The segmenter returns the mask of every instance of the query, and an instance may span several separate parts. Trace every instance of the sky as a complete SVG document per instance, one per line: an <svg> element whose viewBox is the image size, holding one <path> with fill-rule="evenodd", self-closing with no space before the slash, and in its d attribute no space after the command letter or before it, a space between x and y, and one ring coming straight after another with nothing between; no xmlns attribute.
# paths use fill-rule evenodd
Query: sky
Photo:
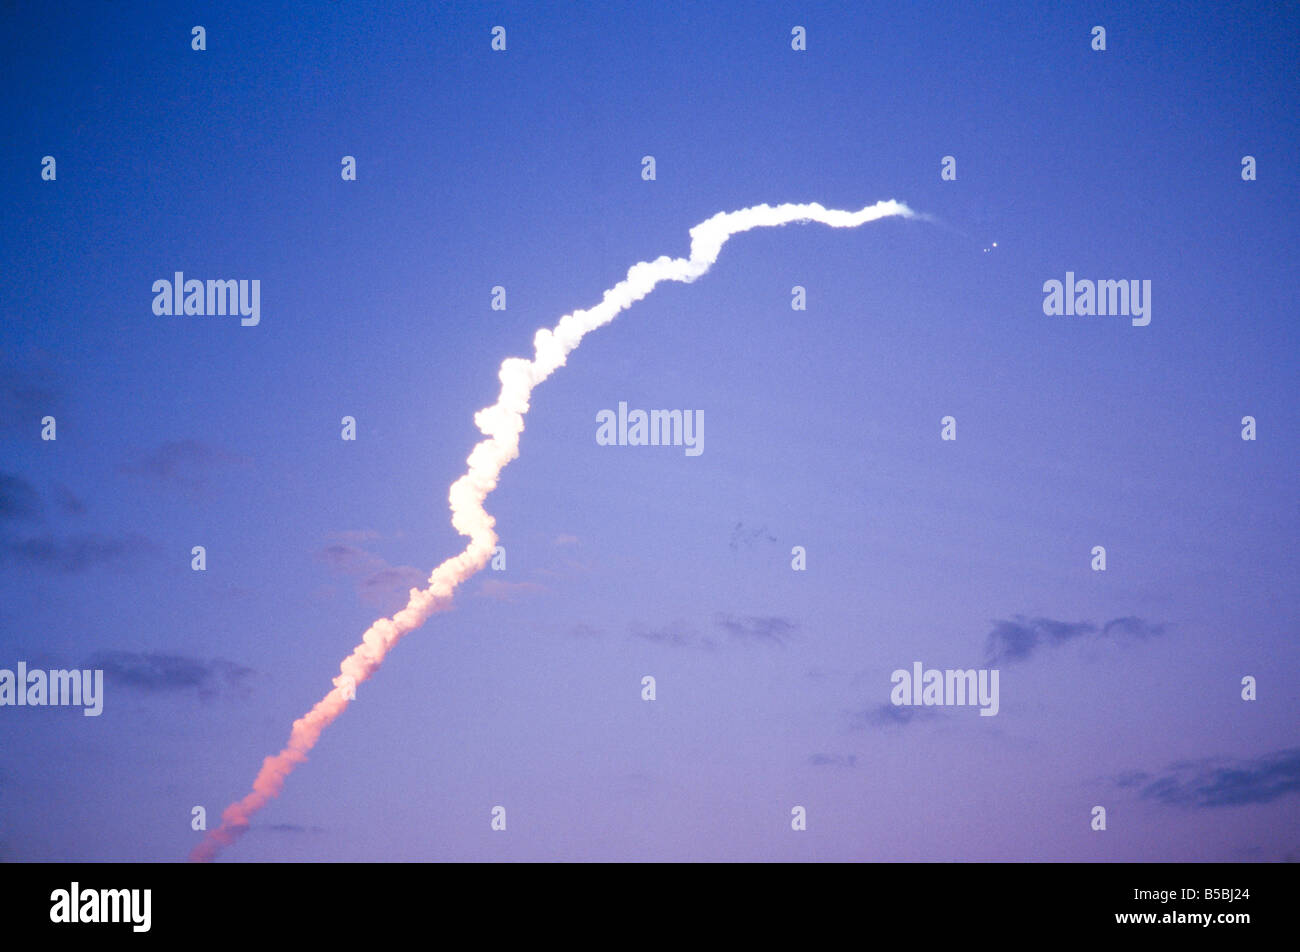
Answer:
<svg viewBox="0 0 1300 952"><path fill-rule="evenodd" d="M549 3L301 5L267 2L0 7L0 172L0 668L102 670L102 714L70 706L0 706L0 861L181 861L212 827L323 693L364 631L465 543L450 525L447 495L479 438L473 414L496 400L501 360L531 354L534 332L595 303L639 261L690 253L689 229L719 212L797 201L852 211L892 198L929 217L890 217L851 229L800 223L735 235L699 281L663 284L585 341L533 395L517 458L487 500L505 554L394 650L222 861L1272 861L1300 859L1298 347L1297 9L1289 4L1118 4ZM259 281L260 317L155 314L153 284L185 276ZM968 704L895 705L893 672L924 668L999 671L997 715ZM704 448L599 444L597 415L620 405L702 416ZM1149 280L1149 318L1045 314L1045 282Z"/></svg>

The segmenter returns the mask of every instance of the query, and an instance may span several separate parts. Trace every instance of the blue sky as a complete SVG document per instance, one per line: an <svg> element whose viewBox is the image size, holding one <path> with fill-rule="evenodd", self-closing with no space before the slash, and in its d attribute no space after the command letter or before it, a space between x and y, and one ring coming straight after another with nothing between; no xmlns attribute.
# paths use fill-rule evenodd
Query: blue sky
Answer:
<svg viewBox="0 0 1300 952"><path fill-rule="evenodd" d="M462 543L449 524L446 493L479 436L472 414L495 400L501 359L529 354L534 331L596 301L638 261L688 253L688 229L719 211L792 201L853 209L894 197L938 221L883 220L850 230L798 224L735 236L710 273L691 285L666 284L587 340L535 394L517 459L488 500L508 562L465 583L454 607L405 639L224 860L845 859L886 860L1274 860L1300 856L1296 528L1297 213L1297 19L1293 6L1152 4L1139 13L1118 5L627 4L262 5L9 8L3 15L3 260L0 347L0 666L103 667L105 712L0 706L0 859L176 861L193 847L192 806L216 818L324 691L363 631ZM890 674L919 660L931 668L1000 667L1000 711L892 708ZM596 413L619 405L702 410L706 450L596 445ZM262 320L153 314L151 284L173 275L260 280ZM1152 281L1152 321L1044 315L1042 285L1076 276ZM191 546L207 547L207 571L190 571ZM808 830L790 830L791 806L807 807ZM505 833L488 828L493 805L508 809ZM341 180L341 156L357 157L357 181ZM1089 568L1092 546L1107 547L1106 572ZM792 26L807 27L807 51L790 49ZM957 158L957 180L940 181L942 156ZM57 417L58 440L40 440L43 416ZM1108 808L1106 832L1089 828L1094 805ZM943 416L957 418L957 441L939 439ZM1240 699L1244 675L1258 678L1258 700ZM358 439L340 440L342 416L357 418ZM1258 180L1242 181L1242 156L1256 156ZM807 571L791 571L791 547L807 549ZM792 286L807 288L807 311L791 310ZM1257 418L1257 440L1240 439L1242 416ZM992 661L1009 639L1033 650ZM41 180L42 156L57 158L57 180ZM206 27L207 50L190 49L193 25ZM657 700L641 700L642 676L656 677Z"/></svg>

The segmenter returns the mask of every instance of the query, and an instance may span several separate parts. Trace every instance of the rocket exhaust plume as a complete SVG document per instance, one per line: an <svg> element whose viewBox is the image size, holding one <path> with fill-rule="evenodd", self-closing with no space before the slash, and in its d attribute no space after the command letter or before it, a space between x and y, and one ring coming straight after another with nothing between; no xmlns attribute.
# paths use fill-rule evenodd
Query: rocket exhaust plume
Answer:
<svg viewBox="0 0 1300 952"><path fill-rule="evenodd" d="M346 709L355 686L370 678L396 642L423 623L432 613L449 607L455 588L486 566L497 543L493 517L482 508L485 498L496 486L502 469L519 455L519 440L533 389L558 369L587 333L612 321L618 314L650 293L662 281L692 282L710 270L726 241L735 234L758 228L812 220L832 227L851 228L886 217L922 218L903 204L889 199L853 212L809 204L760 205L728 213L719 213L690 229L690 258L662 257L630 267L626 278L605 292L600 304L564 315L553 329L540 329L534 337L534 359L507 358L500 367L501 393L495 404L477 412L473 420L486 437L469 453L467 472L451 485L449 495L453 527L470 541L461 553L445 561L432 572L427 589L411 589L408 605L392 617L375 620L351 654L341 662L334 688L293 724L287 744L279 753L265 759L247 795L223 810L222 821L189 853L191 861L209 861L246 831L254 814L280 793L288 774L305 759L325 728Z"/></svg>

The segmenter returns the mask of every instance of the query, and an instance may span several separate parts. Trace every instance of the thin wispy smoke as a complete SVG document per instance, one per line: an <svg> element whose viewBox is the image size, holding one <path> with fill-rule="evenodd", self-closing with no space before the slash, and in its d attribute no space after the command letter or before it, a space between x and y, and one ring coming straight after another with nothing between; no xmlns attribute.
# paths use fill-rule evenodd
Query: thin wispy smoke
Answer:
<svg viewBox="0 0 1300 952"><path fill-rule="evenodd" d="M352 653L341 662L334 688L293 724L287 744L278 754L265 759L247 795L224 810L221 823L190 853L190 860L209 861L247 829L252 816L281 791L286 778L296 765L304 761L324 729L347 708L350 688L369 679L398 639L421 625L433 613L449 606L456 587L485 567L497 542L493 517L482 508L485 498L495 488L502 469L519 455L519 440L533 389L561 366L587 333L608 323L664 281L692 282L709 271L729 237L756 228L810 221L848 229L889 216L919 217L905 205L890 199L854 212L825 208L819 204L761 205L715 216L690 229L690 258L661 257L631 266L625 279L606 291L599 305L563 316L554 328L539 330L534 337L534 359L507 358L499 370L501 389L497 403L476 413L474 421L487 438L478 443L467 458L468 470L449 489L453 528L470 540L464 551L440 564L430 576L427 589L411 589L408 605L392 617L374 621Z"/></svg>

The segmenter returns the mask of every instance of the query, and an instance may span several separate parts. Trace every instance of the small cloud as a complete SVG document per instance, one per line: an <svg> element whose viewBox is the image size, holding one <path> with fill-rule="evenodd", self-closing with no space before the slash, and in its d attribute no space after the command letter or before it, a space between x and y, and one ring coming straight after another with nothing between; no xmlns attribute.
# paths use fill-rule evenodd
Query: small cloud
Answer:
<svg viewBox="0 0 1300 952"><path fill-rule="evenodd" d="M569 534L562 534L555 537L554 544L557 546L568 546L577 545L579 541L577 536Z"/></svg>
<svg viewBox="0 0 1300 952"><path fill-rule="evenodd" d="M1199 809L1271 802L1282 797L1300 792L1300 748L1292 748L1246 760L1231 760L1223 757L1173 763L1159 776L1151 780L1139 771L1123 775L1115 780L1117 786L1133 786L1145 781L1140 794L1143 799L1153 799L1168 805ZM1142 781L1132 781L1139 776Z"/></svg>
<svg viewBox="0 0 1300 952"><path fill-rule="evenodd" d="M35 487L23 477L9 473L0 473L0 562L11 562L38 569L49 569L57 572L76 573L97 565L116 561L153 548L145 538L134 533L111 535L84 532L61 537L49 530L45 515L46 509ZM63 513L78 515L85 511L85 505L63 485L55 483L52 488L56 504ZM33 523L25 530L20 528L23 523Z"/></svg>
<svg viewBox="0 0 1300 952"><path fill-rule="evenodd" d="M1110 620L1103 626L1102 634L1107 636L1115 632L1128 637L1142 639L1162 635L1166 626L1162 624L1152 625L1140 618L1132 616Z"/></svg>
<svg viewBox="0 0 1300 952"><path fill-rule="evenodd" d="M115 537L92 533L84 533L62 538L48 534L22 539L0 539L0 561L9 560L37 568L45 568L60 572L74 574L98 565L120 561L153 549L153 545L145 538L133 533Z"/></svg>
<svg viewBox="0 0 1300 952"><path fill-rule="evenodd" d="M196 689L201 700L208 700L230 690L247 697L249 690L248 682L254 673L253 669L221 659L206 660L184 656L155 653L141 653L122 651L96 653L84 667L103 670L106 684L152 694Z"/></svg>
<svg viewBox="0 0 1300 952"><path fill-rule="evenodd" d="M548 591L545 586L538 583L526 581L512 582L491 578L484 581L480 587L479 594L493 600L503 602L511 602L524 595L542 593Z"/></svg>
<svg viewBox="0 0 1300 952"><path fill-rule="evenodd" d="M207 444L193 440L165 441L154 450L136 455L135 459L120 468L123 472L148 478L160 484L192 493L200 493L206 489L214 472L225 465L247 463L246 459Z"/></svg>
<svg viewBox="0 0 1300 952"><path fill-rule="evenodd" d="M834 755L822 753L815 753L809 757L808 763L813 766L830 766L844 768L856 767L857 759L856 755Z"/></svg>
<svg viewBox="0 0 1300 952"><path fill-rule="evenodd" d="M645 629L638 625L633 625L630 634L635 637L662 645L686 648L701 648L707 650L715 650L718 642L706 637L699 636L692 627L680 620L666 627L654 629Z"/></svg>
<svg viewBox="0 0 1300 952"><path fill-rule="evenodd" d="M5 522L37 519L41 515L42 507L39 495L35 489L27 480L14 474L0 473L0 520Z"/></svg>
<svg viewBox="0 0 1300 952"><path fill-rule="evenodd" d="M593 638L600 637L604 634L599 630L594 628L586 624L579 624L572 627L568 632L573 636L581 638Z"/></svg>
<svg viewBox="0 0 1300 952"><path fill-rule="evenodd" d="M737 617L719 612L715 617L715 623L733 637L751 641L770 641L784 648L788 638L798 630L798 626L789 620L779 616L757 616Z"/></svg>
<svg viewBox="0 0 1300 952"><path fill-rule="evenodd" d="M305 826L297 824L287 823L278 823L263 826L260 828L273 832L295 834L319 834L325 832L324 828L319 826Z"/></svg>
<svg viewBox="0 0 1300 952"><path fill-rule="evenodd" d="M717 613L714 617L715 625L727 633L729 643L746 642L769 642L782 647L798 629L797 624L778 616L734 616L724 613ZM660 644L677 647L715 650L722 644L715 638L699 635L693 627L679 620L666 627L649 629L634 624L631 630L632 636Z"/></svg>
<svg viewBox="0 0 1300 952"><path fill-rule="evenodd" d="M1065 622L1042 617L1031 619L1018 615L1012 620L996 620L987 638L987 655L990 663L1022 661L1027 660L1043 645L1056 646L1088 635L1119 636L1140 640L1163 634L1166 626L1153 624L1135 616L1128 616L1112 619L1099 628L1091 622Z"/></svg>
<svg viewBox="0 0 1300 952"><path fill-rule="evenodd" d="M425 572L412 566L388 566L364 578L358 585L358 589L363 599L373 604L385 604L397 598L408 598L411 588L423 588L427 583L427 576Z"/></svg>
<svg viewBox="0 0 1300 952"><path fill-rule="evenodd" d="M53 488L55 503L62 512L68 515L80 516L86 512L86 506L84 502L65 486L59 483L54 483Z"/></svg>
<svg viewBox="0 0 1300 952"><path fill-rule="evenodd" d="M737 522L732 530L728 548L737 553L742 546L747 549L752 549L760 542L769 542L774 543L778 540L769 533L765 525L756 527L746 527L743 522Z"/></svg>
<svg viewBox="0 0 1300 952"><path fill-rule="evenodd" d="M327 546L318 552L318 557L336 571L352 574L360 574L368 571L377 557L372 554L354 546L338 543L334 543Z"/></svg>
<svg viewBox="0 0 1300 952"><path fill-rule="evenodd" d="M1119 775L1114 779L1114 783L1121 788L1129 788L1141 785L1149 779L1150 775L1142 771L1129 771Z"/></svg>
<svg viewBox="0 0 1300 952"><path fill-rule="evenodd" d="M853 726L858 728L873 727L900 727L918 720L932 719L938 716L937 710L931 706L899 705L886 702L875 707L852 714Z"/></svg>
<svg viewBox="0 0 1300 952"><path fill-rule="evenodd" d="M37 490L26 479L14 474L0 473L0 521L38 520L43 514L44 508ZM86 510L85 503L61 483L53 482L51 486L54 501L59 511L69 515L83 515Z"/></svg>
<svg viewBox="0 0 1300 952"><path fill-rule="evenodd" d="M1097 631L1096 626L1086 622L1068 623L1045 618L1028 619L1018 614L1013 621L996 621L987 639L987 649L990 662L1027 660L1043 642L1058 644Z"/></svg>
<svg viewBox="0 0 1300 952"><path fill-rule="evenodd" d="M337 573L348 575L356 579L356 590L363 599L372 604L387 605L407 598L411 588L425 586L428 573L409 565L394 566L378 555L362 548L336 540L317 552L317 557Z"/></svg>

